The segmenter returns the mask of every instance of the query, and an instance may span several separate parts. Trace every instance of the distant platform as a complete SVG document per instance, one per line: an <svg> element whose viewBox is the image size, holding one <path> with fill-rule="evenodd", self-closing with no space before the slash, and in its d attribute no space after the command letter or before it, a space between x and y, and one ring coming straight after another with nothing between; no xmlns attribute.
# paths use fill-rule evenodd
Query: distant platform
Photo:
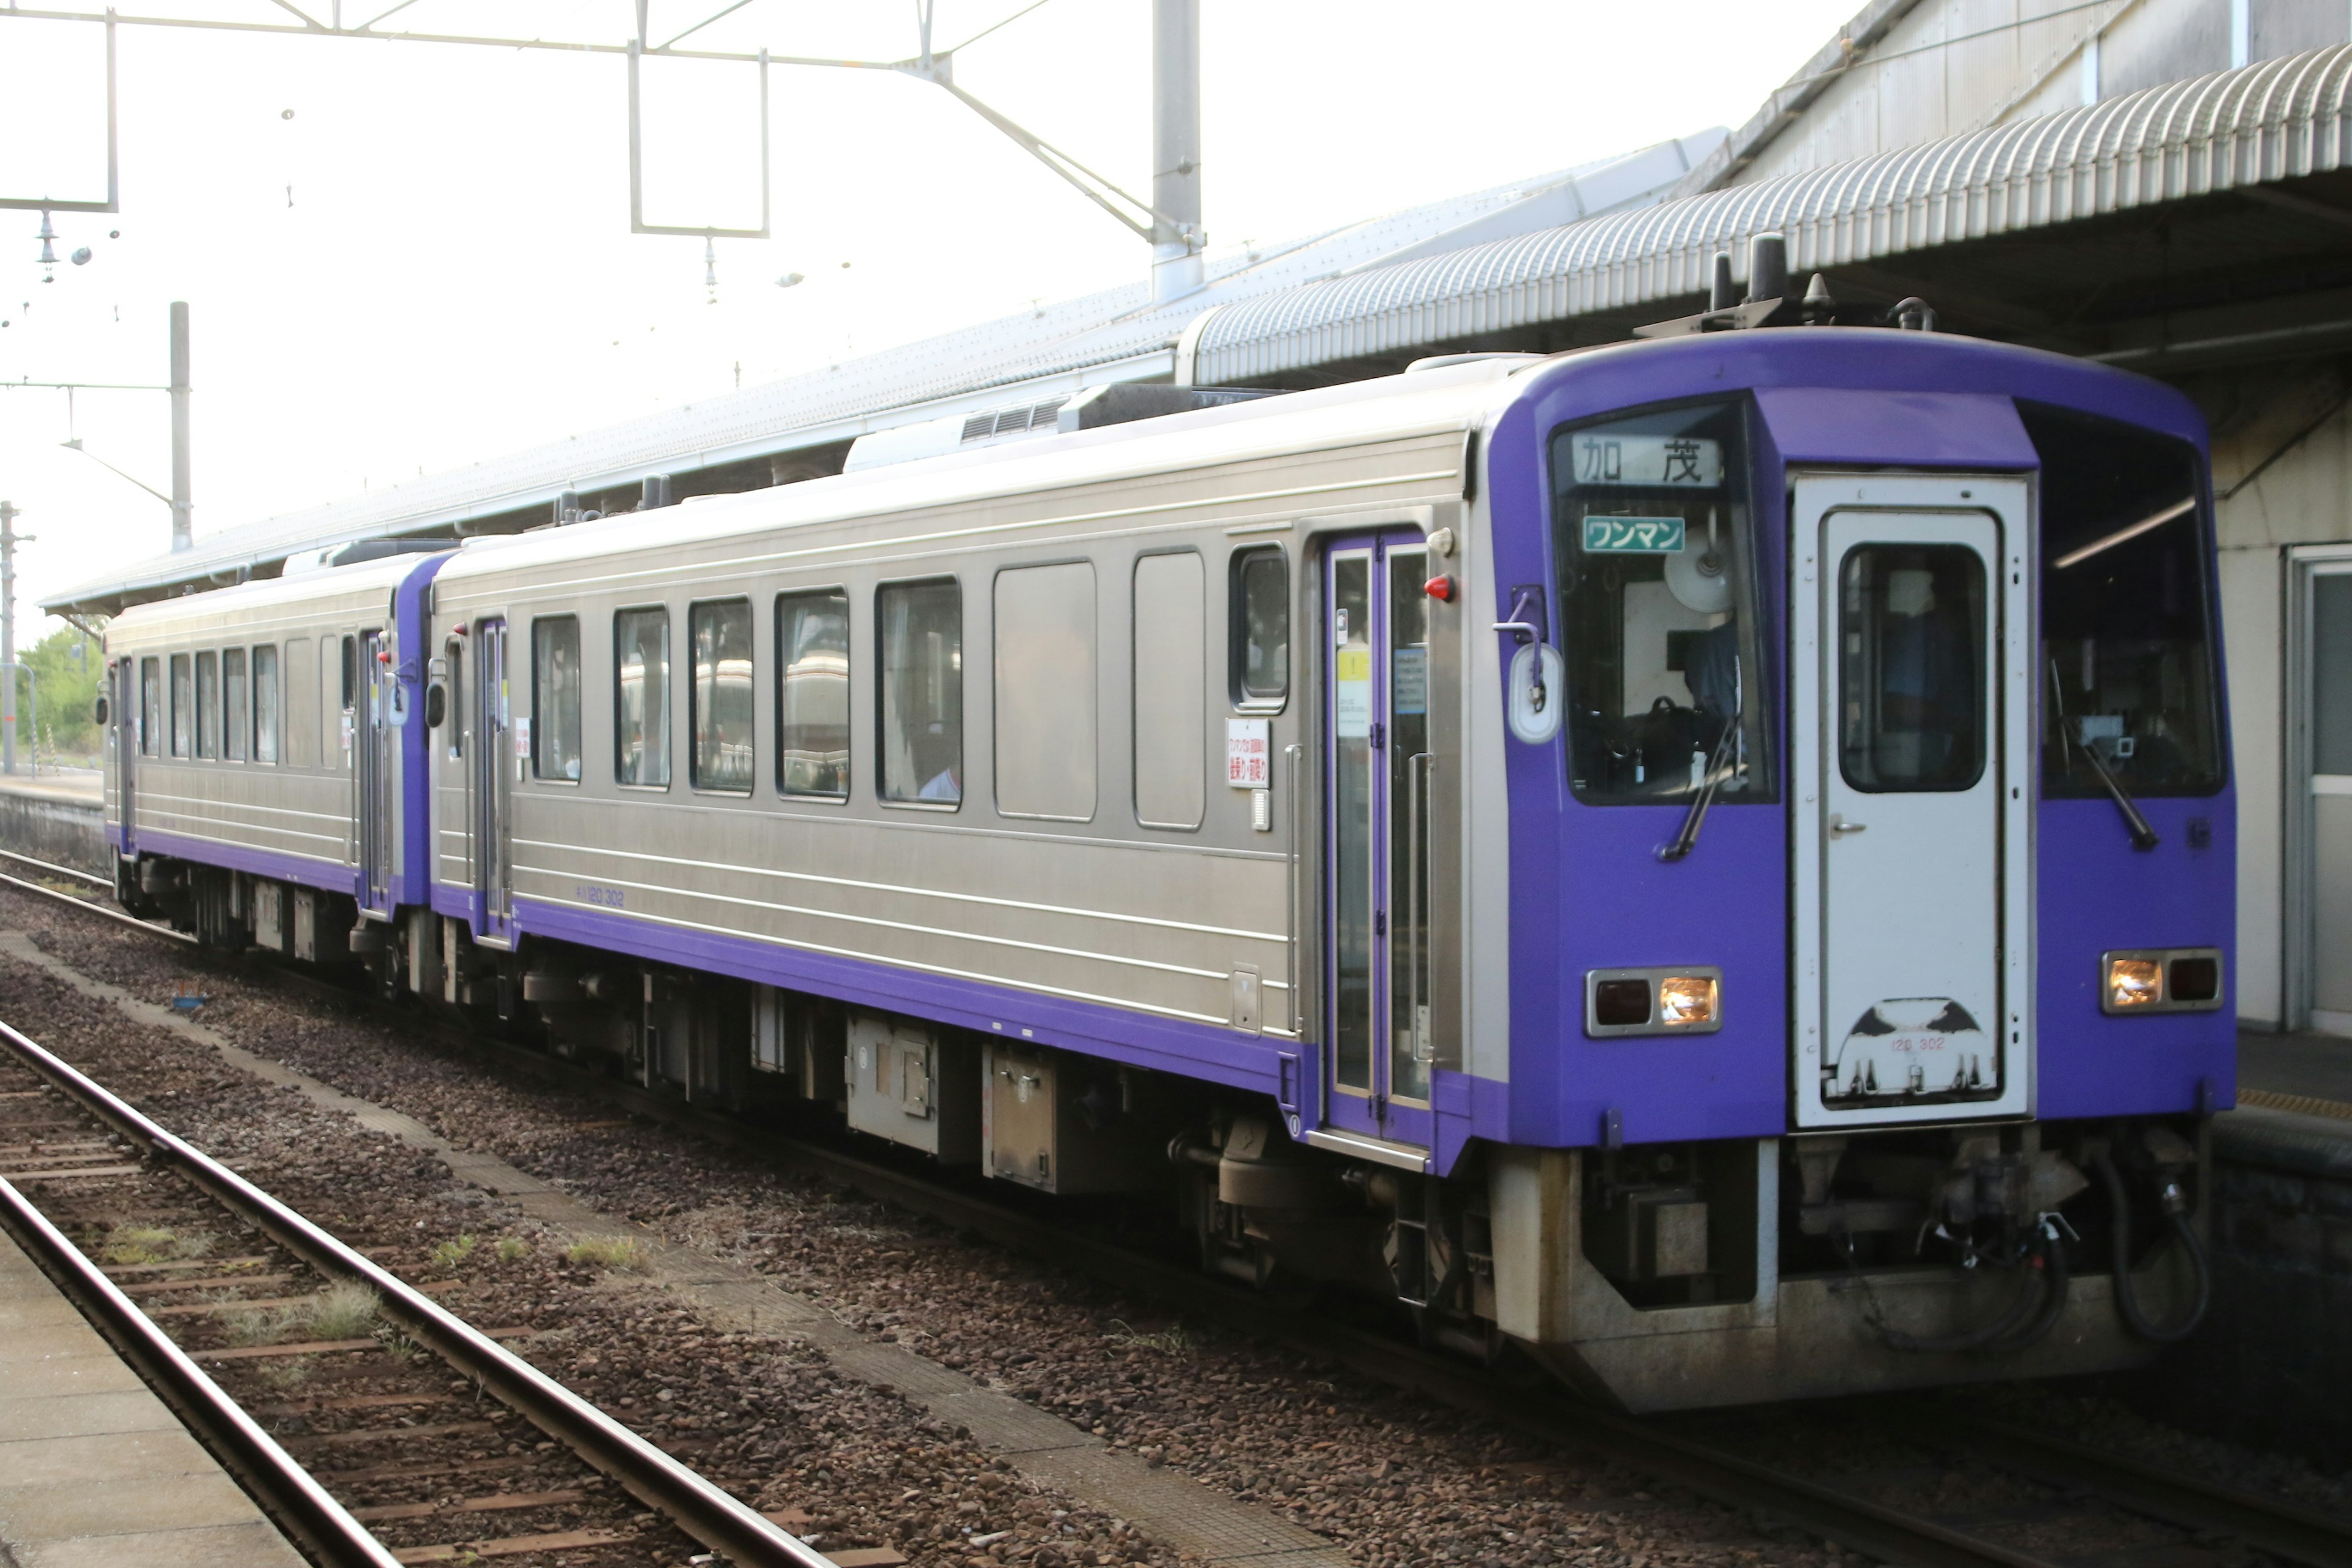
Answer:
<svg viewBox="0 0 2352 1568"><path fill-rule="evenodd" d="M306 1568L305 1561L244 1492L10 1238L0 1234L0 1557L24 1568L120 1568L128 1564L172 1564L175 1568Z"/></svg>
<svg viewBox="0 0 2352 1568"><path fill-rule="evenodd" d="M37 774L24 770L13 774L0 773L0 793L96 808L103 805L103 774L96 770L61 770L45 769Z"/></svg>

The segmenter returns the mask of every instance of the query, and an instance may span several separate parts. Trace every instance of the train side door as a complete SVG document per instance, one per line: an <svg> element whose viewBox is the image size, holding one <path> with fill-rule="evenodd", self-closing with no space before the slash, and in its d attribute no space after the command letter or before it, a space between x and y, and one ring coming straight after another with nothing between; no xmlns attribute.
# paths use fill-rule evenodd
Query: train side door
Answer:
<svg viewBox="0 0 2352 1568"><path fill-rule="evenodd" d="M363 906L381 912L388 909L390 867L394 857L394 784L398 772L389 753L394 743L390 689L395 678L387 656L392 637L383 630L363 633L358 696L362 699L353 739L354 801L357 812Z"/></svg>
<svg viewBox="0 0 2352 1568"><path fill-rule="evenodd" d="M472 793L475 805L476 935L502 943L512 940L511 880L509 859L509 820L515 761L508 655L508 626L501 618L478 621L475 627L476 671Z"/></svg>
<svg viewBox="0 0 2352 1568"><path fill-rule="evenodd" d="M2016 1113L2031 1108L2029 770L2031 765L2027 491L2016 479L1821 478L1797 486L1798 590L1793 595L1798 992L1798 1124L1816 1127Z"/></svg>
<svg viewBox="0 0 2352 1568"><path fill-rule="evenodd" d="M1337 1128L1424 1147L1431 1142L1428 830L1429 706L1428 556L1417 530L1337 540L1325 558L1325 807L1329 837L1325 889L1328 1121Z"/></svg>

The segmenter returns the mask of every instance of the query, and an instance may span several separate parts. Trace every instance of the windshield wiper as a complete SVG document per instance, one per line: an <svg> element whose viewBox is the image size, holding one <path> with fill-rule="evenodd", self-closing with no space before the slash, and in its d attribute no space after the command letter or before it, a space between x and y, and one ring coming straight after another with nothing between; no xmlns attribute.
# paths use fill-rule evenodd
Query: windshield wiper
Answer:
<svg viewBox="0 0 2352 1568"><path fill-rule="evenodd" d="M2080 752L2113 799L2125 819L2135 848L2147 851L2155 847L2161 841L2129 794L2100 759L2094 745L2086 742L2080 746Z"/></svg>
<svg viewBox="0 0 2352 1568"><path fill-rule="evenodd" d="M2135 848L2142 851L2156 848L2161 841L2127 791L2098 757L2095 744L2086 738L2076 742L2069 733L2069 722L2064 709L2063 686L2056 659L2050 660L2053 704L2058 719L2058 736L2063 758L2070 773L2074 756L2078 750L2110 795L2124 818Z"/></svg>
<svg viewBox="0 0 2352 1568"><path fill-rule="evenodd" d="M1694 848L1708 810L1721 783L1728 771L1728 753L1738 732L1741 716L1737 712L1728 719L1707 763L1706 773L1701 790L1692 803L1675 838L1654 850L1660 862L1674 863L1686 857Z"/></svg>

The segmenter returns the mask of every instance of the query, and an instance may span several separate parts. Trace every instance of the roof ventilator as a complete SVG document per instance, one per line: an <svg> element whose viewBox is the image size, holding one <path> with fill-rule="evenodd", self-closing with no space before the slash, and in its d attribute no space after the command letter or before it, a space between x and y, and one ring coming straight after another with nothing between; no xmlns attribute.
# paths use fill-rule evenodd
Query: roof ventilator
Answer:
<svg viewBox="0 0 2352 1568"><path fill-rule="evenodd" d="M1011 438L1071 432L1229 405L1276 395L1273 389L1123 384L1089 387L1071 396L981 411L886 429L858 438L848 454L843 471L855 472L1000 444Z"/></svg>

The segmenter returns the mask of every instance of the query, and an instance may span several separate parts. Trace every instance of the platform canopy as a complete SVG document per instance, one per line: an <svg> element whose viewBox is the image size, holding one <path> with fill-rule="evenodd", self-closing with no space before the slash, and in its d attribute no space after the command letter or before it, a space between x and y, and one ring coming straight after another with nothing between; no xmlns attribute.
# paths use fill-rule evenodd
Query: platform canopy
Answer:
<svg viewBox="0 0 2352 1568"><path fill-rule="evenodd" d="M850 441L875 431L1013 404L1068 395L1094 384L1170 380L1177 342L1187 325L1217 304L1391 265L1659 201L1722 147L1727 133L1717 129L1608 159L1345 226L1304 238L1210 259L1205 288L1166 305L1154 305L1147 279L764 384L731 392L470 466L200 536L192 549L138 561L43 599L50 613L110 613L131 603L276 574L289 558L360 541L511 531L551 521L556 498L570 491L598 510L627 510L646 476L669 474L675 496L747 489L838 471Z"/></svg>
<svg viewBox="0 0 2352 1568"><path fill-rule="evenodd" d="M351 540L507 531L549 520L549 505L566 489L625 508L642 476L672 473L679 493L743 489L837 470L849 440L875 430L1067 395L1102 382L1145 381L1297 387L1386 374L1422 355L1486 348L1549 352L1624 337L1636 324L1697 310L1713 255L1728 249L1743 279L1748 239L1768 230L1786 234L1794 274L1824 273L1847 321L1864 321L1910 295L1933 304L1943 327L2180 377L2256 360L2305 357L2352 348L2352 45L2338 45L2151 88L2092 104L1789 175L1682 195L1724 161L1721 132L1226 259L1200 293L1155 308L1142 282L425 479L202 538L193 551L144 562L45 600L48 610L98 610L278 570L288 556Z"/></svg>

